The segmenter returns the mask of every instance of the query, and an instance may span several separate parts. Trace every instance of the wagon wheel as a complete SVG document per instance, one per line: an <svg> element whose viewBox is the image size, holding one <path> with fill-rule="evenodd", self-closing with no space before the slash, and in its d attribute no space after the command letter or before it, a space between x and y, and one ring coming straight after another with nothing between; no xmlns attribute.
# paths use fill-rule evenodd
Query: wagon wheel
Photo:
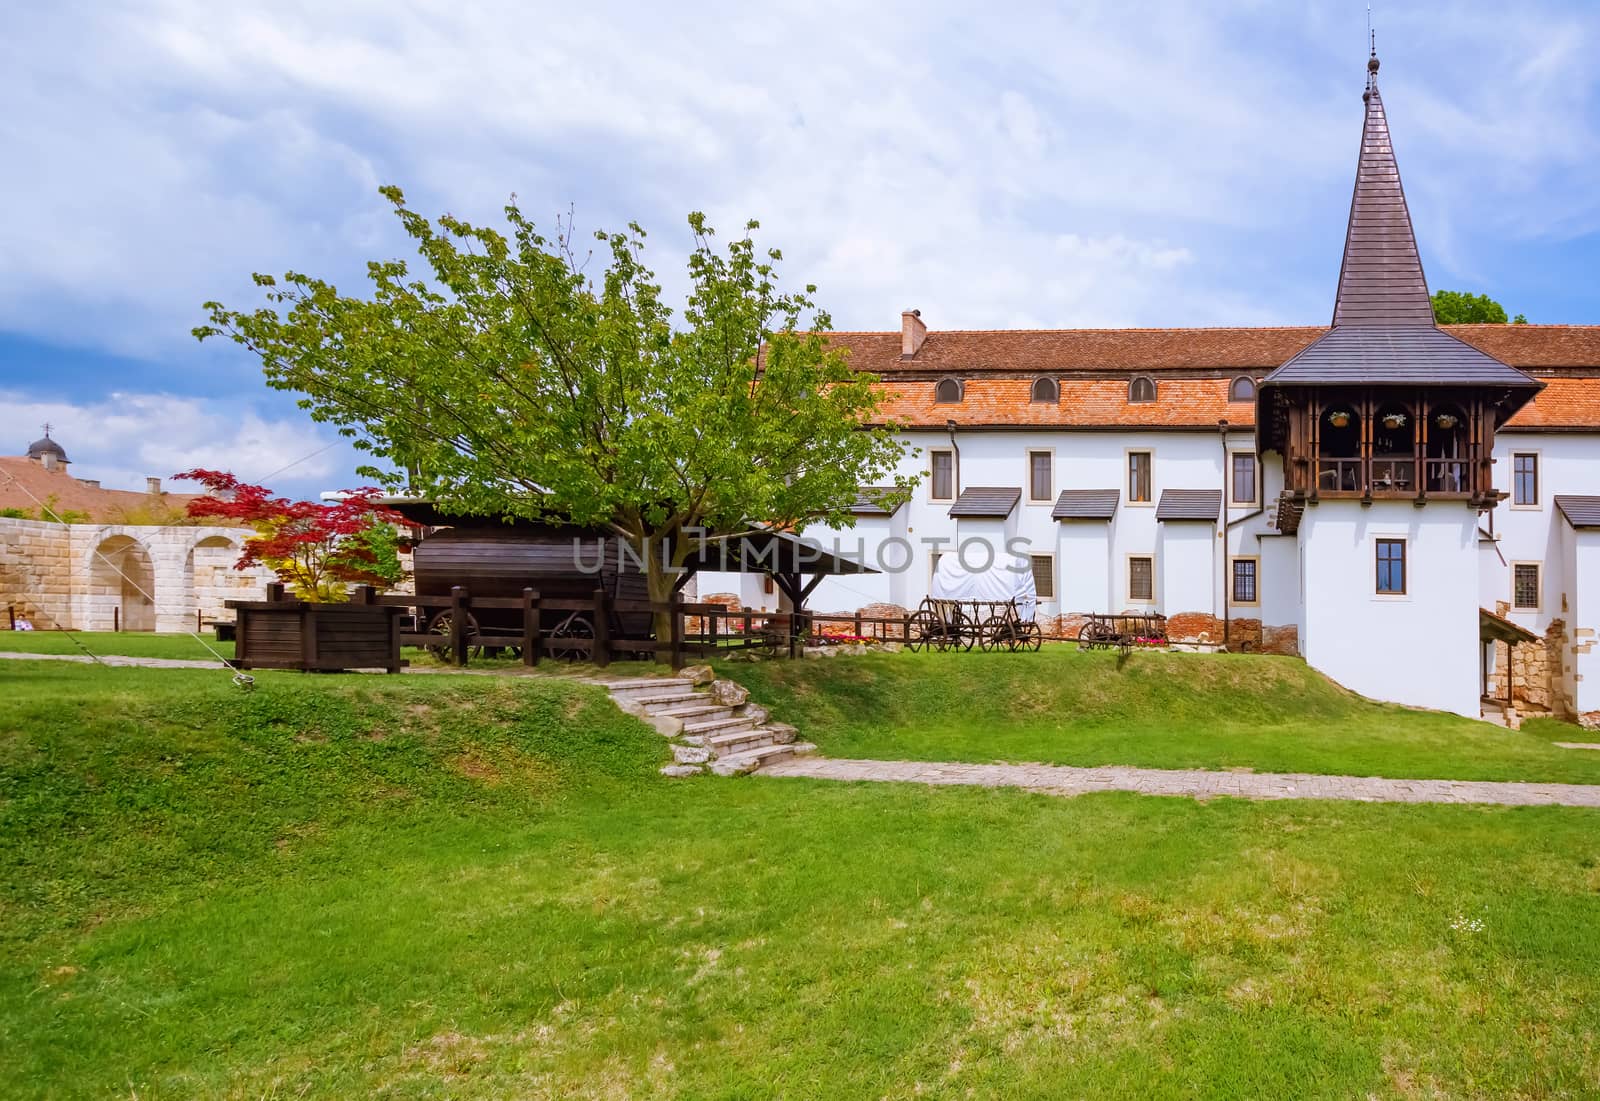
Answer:
<svg viewBox="0 0 1600 1101"><path fill-rule="evenodd" d="M906 638L906 645L914 652L927 648L943 649L945 644L942 625L931 609L921 608L910 618Z"/></svg>
<svg viewBox="0 0 1600 1101"><path fill-rule="evenodd" d="M428 625L428 633L441 636L441 642L429 645L427 649L441 660L448 662L455 658L449 641L452 633L452 611L444 610L433 616ZM465 622L466 634L469 639L478 637L479 625L474 616L468 611ZM468 644L468 657L483 657L484 649L482 645L475 646Z"/></svg>
<svg viewBox="0 0 1600 1101"><path fill-rule="evenodd" d="M1042 645L1042 632L1037 622L1029 621L1020 625L1013 643L1013 649L1034 652L1039 651Z"/></svg>
<svg viewBox="0 0 1600 1101"><path fill-rule="evenodd" d="M1081 649L1093 649L1110 646L1114 633L1107 624L1094 620L1090 620L1082 625L1078 633L1078 641Z"/></svg>
<svg viewBox="0 0 1600 1101"><path fill-rule="evenodd" d="M983 634L982 626L978 620L958 608L952 616L950 645L969 652L981 639Z"/></svg>
<svg viewBox="0 0 1600 1101"><path fill-rule="evenodd" d="M993 615L983 622L978 635L978 644L983 651L1005 649L1014 649L1014 640L1006 617L1002 615Z"/></svg>
<svg viewBox="0 0 1600 1101"><path fill-rule="evenodd" d="M595 634L592 622L583 616L574 614L567 617L550 632L548 637L552 639L593 639ZM587 651L571 648L557 648L551 647L552 656L559 660L575 662L592 658L592 649Z"/></svg>

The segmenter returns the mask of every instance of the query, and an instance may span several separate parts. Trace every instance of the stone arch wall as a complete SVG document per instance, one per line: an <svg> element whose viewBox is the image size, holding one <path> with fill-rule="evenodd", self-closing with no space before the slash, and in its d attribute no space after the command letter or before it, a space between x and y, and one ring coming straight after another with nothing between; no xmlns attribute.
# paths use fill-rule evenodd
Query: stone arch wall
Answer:
<svg viewBox="0 0 1600 1101"><path fill-rule="evenodd" d="M157 627L157 585L155 564L147 544L126 532L114 532L95 542L79 566L87 580L82 605L85 613L82 629L103 631L118 628L127 631L154 631Z"/></svg>
<svg viewBox="0 0 1600 1101"><path fill-rule="evenodd" d="M248 533L238 528L137 525L70 525L0 518L0 618L8 606L29 617L38 628L62 627L79 630L110 630L114 619L127 628L174 632L195 630L197 618L232 618L223 605L229 599L261 599L272 576L266 569L233 570L241 544Z"/></svg>

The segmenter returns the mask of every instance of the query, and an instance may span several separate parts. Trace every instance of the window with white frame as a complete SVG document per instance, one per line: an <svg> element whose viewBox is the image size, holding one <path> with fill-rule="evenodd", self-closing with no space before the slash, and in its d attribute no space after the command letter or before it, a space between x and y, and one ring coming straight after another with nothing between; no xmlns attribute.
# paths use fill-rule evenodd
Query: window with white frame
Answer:
<svg viewBox="0 0 1600 1101"><path fill-rule="evenodd" d="M930 454L930 499L934 501L953 501L955 497L954 453L950 450L932 450Z"/></svg>
<svg viewBox="0 0 1600 1101"><path fill-rule="evenodd" d="M1233 504L1247 505L1256 503L1258 496L1257 482L1258 478L1256 454L1252 452L1233 452L1231 459L1231 492L1230 499Z"/></svg>
<svg viewBox="0 0 1600 1101"><path fill-rule="evenodd" d="M1512 605L1516 610L1537 611L1541 605L1541 567L1539 563L1515 562L1512 568Z"/></svg>
<svg viewBox="0 0 1600 1101"><path fill-rule="evenodd" d="M1233 604L1254 604L1259 602L1258 589L1259 559L1252 557L1233 558L1232 567L1232 583L1231 598Z"/></svg>
<svg viewBox="0 0 1600 1101"><path fill-rule="evenodd" d="M1127 455L1128 467L1128 499L1130 503L1150 503L1152 499L1152 479L1153 457L1151 451L1129 451Z"/></svg>
<svg viewBox="0 0 1600 1101"><path fill-rule="evenodd" d="M1406 540L1399 538L1378 538L1375 545L1375 562L1376 568L1375 591L1382 595L1404 595L1407 591L1406 564Z"/></svg>
<svg viewBox="0 0 1600 1101"><path fill-rule="evenodd" d="M1028 498L1031 503L1048 503L1052 500L1053 482L1053 452L1046 450L1031 450L1027 452L1028 472Z"/></svg>
<svg viewBox="0 0 1600 1101"><path fill-rule="evenodd" d="M1150 603L1154 601L1154 556L1130 556L1127 561L1128 565L1128 598L1130 602Z"/></svg>
<svg viewBox="0 0 1600 1101"><path fill-rule="evenodd" d="M1537 452L1514 452L1512 457L1513 477L1513 489L1512 504L1516 507L1536 508L1539 504L1539 483L1538 456Z"/></svg>
<svg viewBox="0 0 1600 1101"><path fill-rule="evenodd" d="M1031 555L1030 559L1036 595L1041 600L1055 600L1054 556L1050 555Z"/></svg>

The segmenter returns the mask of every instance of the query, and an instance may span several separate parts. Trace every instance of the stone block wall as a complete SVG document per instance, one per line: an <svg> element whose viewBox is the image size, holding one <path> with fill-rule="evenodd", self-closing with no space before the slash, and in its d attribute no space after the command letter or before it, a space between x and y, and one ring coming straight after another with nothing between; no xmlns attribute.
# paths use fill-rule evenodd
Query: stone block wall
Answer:
<svg viewBox="0 0 1600 1101"><path fill-rule="evenodd" d="M42 629L61 627L77 630L141 629L168 632L194 630L197 610L207 619L225 615L224 600L262 598L273 575L262 567L242 572L232 569L245 533L235 528L132 525L61 524L0 518L0 614L10 605Z"/></svg>
<svg viewBox="0 0 1600 1101"><path fill-rule="evenodd" d="M1489 692L1497 701L1505 698L1507 677L1509 672L1513 705L1523 714L1546 713L1569 718L1573 707L1564 692L1563 662L1568 648L1566 625L1563 619L1553 619L1541 641L1519 643L1511 652L1511 659L1507 660L1508 645L1503 642L1494 642L1493 669L1489 679ZM1502 614L1509 609L1505 602L1498 602L1496 611Z"/></svg>
<svg viewBox="0 0 1600 1101"><path fill-rule="evenodd" d="M72 625L74 590L69 527L42 521L0 518L0 616L9 608L41 629ZM9 627L7 618L0 618L0 630Z"/></svg>

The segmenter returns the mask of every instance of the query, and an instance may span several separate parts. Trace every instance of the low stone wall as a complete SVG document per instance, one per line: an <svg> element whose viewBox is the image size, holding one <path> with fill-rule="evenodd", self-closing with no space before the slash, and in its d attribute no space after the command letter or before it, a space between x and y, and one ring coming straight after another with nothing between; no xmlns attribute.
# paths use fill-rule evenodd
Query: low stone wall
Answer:
<svg viewBox="0 0 1600 1101"><path fill-rule="evenodd" d="M18 617L26 617L37 628L46 629L72 625L73 589L70 528L65 524L0 517L0 614L11 608ZM0 630L9 627L9 618L0 620Z"/></svg>
<svg viewBox="0 0 1600 1101"><path fill-rule="evenodd" d="M41 629L108 630L116 627L173 632L194 629L197 617L222 617L228 599L261 599L273 575L263 568L241 571L233 569L245 532L237 528L137 525L61 524L0 517L0 617L8 606ZM0 630L10 625L0 618Z"/></svg>

